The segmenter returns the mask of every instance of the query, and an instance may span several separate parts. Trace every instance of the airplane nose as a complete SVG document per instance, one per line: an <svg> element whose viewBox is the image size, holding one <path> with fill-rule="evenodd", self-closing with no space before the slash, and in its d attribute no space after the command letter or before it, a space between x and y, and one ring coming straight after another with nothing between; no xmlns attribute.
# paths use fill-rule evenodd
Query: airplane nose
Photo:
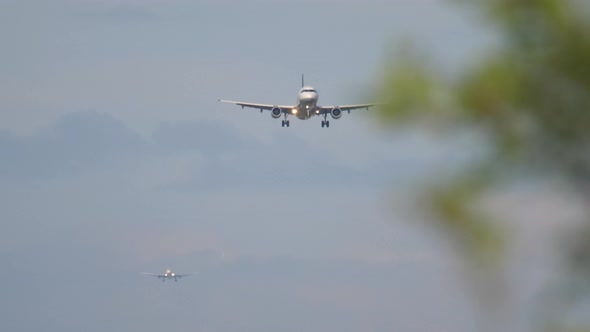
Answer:
<svg viewBox="0 0 590 332"><path fill-rule="evenodd" d="M302 93L300 100L304 102L309 102L315 100L317 98L315 93L311 93L307 92L306 93Z"/></svg>

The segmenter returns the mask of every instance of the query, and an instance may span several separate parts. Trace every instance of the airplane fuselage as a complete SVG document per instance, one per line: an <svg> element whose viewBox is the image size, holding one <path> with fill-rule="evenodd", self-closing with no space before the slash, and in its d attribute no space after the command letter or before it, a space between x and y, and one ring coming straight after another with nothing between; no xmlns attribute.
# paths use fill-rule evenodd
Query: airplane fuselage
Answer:
<svg viewBox="0 0 590 332"><path fill-rule="evenodd" d="M303 87L300 91L297 100L297 105L295 109L291 113L298 118L302 120L305 120L310 118L316 114L317 104L319 96L317 92L314 88L310 87Z"/></svg>
<svg viewBox="0 0 590 332"><path fill-rule="evenodd" d="M272 118L276 119L283 118L281 122L282 127L290 127L289 116L293 116L301 120L306 120L316 116L322 117L321 126L327 128L331 125L327 118L329 115L334 119L339 119L342 115L344 110L350 113L351 110L360 109L367 109L375 104L363 104L332 106L318 106L318 102L319 96L317 91L313 87L304 85L303 75L302 78L302 87L297 97L297 101L295 105L262 104L219 99L220 102L229 103L240 106L243 108L250 108L259 109L261 113L265 110L270 111Z"/></svg>
<svg viewBox="0 0 590 332"><path fill-rule="evenodd" d="M163 274L151 273L142 272L141 274L152 276L162 280L163 282L167 280L165 279L171 280L178 281L178 279L182 278L182 277L191 275L196 273L182 274L178 274L174 272L167 268Z"/></svg>
<svg viewBox="0 0 590 332"><path fill-rule="evenodd" d="M168 278L169 278L169 279L174 277L175 275L175 273L168 269L167 269L164 274L163 277Z"/></svg>
<svg viewBox="0 0 590 332"><path fill-rule="evenodd" d="M159 276L160 279L161 277L162 281L165 281L167 279L172 280L170 279L175 279L173 280L177 281L178 276L173 272L169 269L167 269L163 275Z"/></svg>

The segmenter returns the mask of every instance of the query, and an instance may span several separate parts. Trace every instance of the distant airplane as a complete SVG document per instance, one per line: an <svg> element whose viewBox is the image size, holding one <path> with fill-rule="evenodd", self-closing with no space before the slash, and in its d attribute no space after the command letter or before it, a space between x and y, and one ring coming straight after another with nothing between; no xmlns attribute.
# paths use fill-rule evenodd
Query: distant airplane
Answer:
<svg viewBox="0 0 590 332"><path fill-rule="evenodd" d="M143 272L140 274L157 277L158 279L162 279L162 282L165 282L167 278L168 280L174 279L175 282L182 277L192 275L197 273L183 274L177 274L173 272L169 269L165 269L167 270L163 274L159 274L147 273Z"/></svg>
<svg viewBox="0 0 590 332"><path fill-rule="evenodd" d="M289 127L288 115L293 115L302 120L306 120L314 116L323 116L324 119L321 123L322 127L329 127L329 121L326 119L329 113L333 119L339 119L342 115L342 111L348 111L349 114L351 110L360 109L368 109L376 104L361 104L353 105L331 106L317 106L319 96L316 90L312 87L304 85L304 78L302 74L302 87L298 95L297 104L293 106L285 105L258 104L225 100L220 99L219 102L231 103L239 106L259 109L262 114L262 110L270 110L272 118L279 118L284 115L284 120L282 120L282 127Z"/></svg>

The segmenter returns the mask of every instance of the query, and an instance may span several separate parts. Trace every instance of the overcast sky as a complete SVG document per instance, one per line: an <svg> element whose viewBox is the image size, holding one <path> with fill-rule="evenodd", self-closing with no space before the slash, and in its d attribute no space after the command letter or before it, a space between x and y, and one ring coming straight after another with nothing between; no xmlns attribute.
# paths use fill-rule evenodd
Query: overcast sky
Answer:
<svg viewBox="0 0 590 332"><path fill-rule="evenodd" d="M477 156L482 145L468 133L442 142L436 133L414 129L385 130L367 110L345 115L322 130L319 119L304 121L292 119L290 128L284 128L268 114L217 103L219 98L265 103L293 104L304 72L307 84L318 88L321 105L366 102L390 47L409 35L432 52L434 60L447 68L457 68L484 53L491 40L475 17L437 0L303 1L62 0L42 1L1 0L0 5L0 259L0 323L5 331L160 331L164 329L188 331L474 331L473 308L455 272L456 266L444 243L413 221L412 184L443 169L451 169ZM168 267L179 273L200 272L172 285L142 276L138 272L161 272Z"/></svg>

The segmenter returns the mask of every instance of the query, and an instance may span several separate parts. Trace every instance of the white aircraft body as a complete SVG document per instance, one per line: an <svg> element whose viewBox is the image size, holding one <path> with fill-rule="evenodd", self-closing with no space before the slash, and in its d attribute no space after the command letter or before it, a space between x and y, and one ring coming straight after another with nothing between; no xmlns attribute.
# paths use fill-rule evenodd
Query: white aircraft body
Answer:
<svg viewBox="0 0 590 332"><path fill-rule="evenodd" d="M143 272L140 274L151 276L157 277L157 278L162 280L163 283L167 280L165 279L172 280L172 278L175 282L179 279L185 276L193 275L195 273L185 274L177 274L173 272L169 269L165 269L167 270L162 274L147 273Z"/></svg>
<svg viewBox="0 0 590 332"><path fill-rule="evenodd" d="M220 99L219 102L231 103L239 106L257 109L261 112L265 110L270 110L272 118L279 118L283 115L282 126L290 127L288 117L292 115L301 120L307 120L314 116L324 116L321 123L322 127L329 127L329 122L326 117L330 114L333 119L339 119L342 115L342 111L348 111L349 114L351 110L360 109L368 109L375 104L363 104L335 106L317 106L319 96L316 90L312 87L308 86L304 86L304 79L302 75L302 87L299 92L296 105L277 105L252 103L224 100Z"/></svg>

